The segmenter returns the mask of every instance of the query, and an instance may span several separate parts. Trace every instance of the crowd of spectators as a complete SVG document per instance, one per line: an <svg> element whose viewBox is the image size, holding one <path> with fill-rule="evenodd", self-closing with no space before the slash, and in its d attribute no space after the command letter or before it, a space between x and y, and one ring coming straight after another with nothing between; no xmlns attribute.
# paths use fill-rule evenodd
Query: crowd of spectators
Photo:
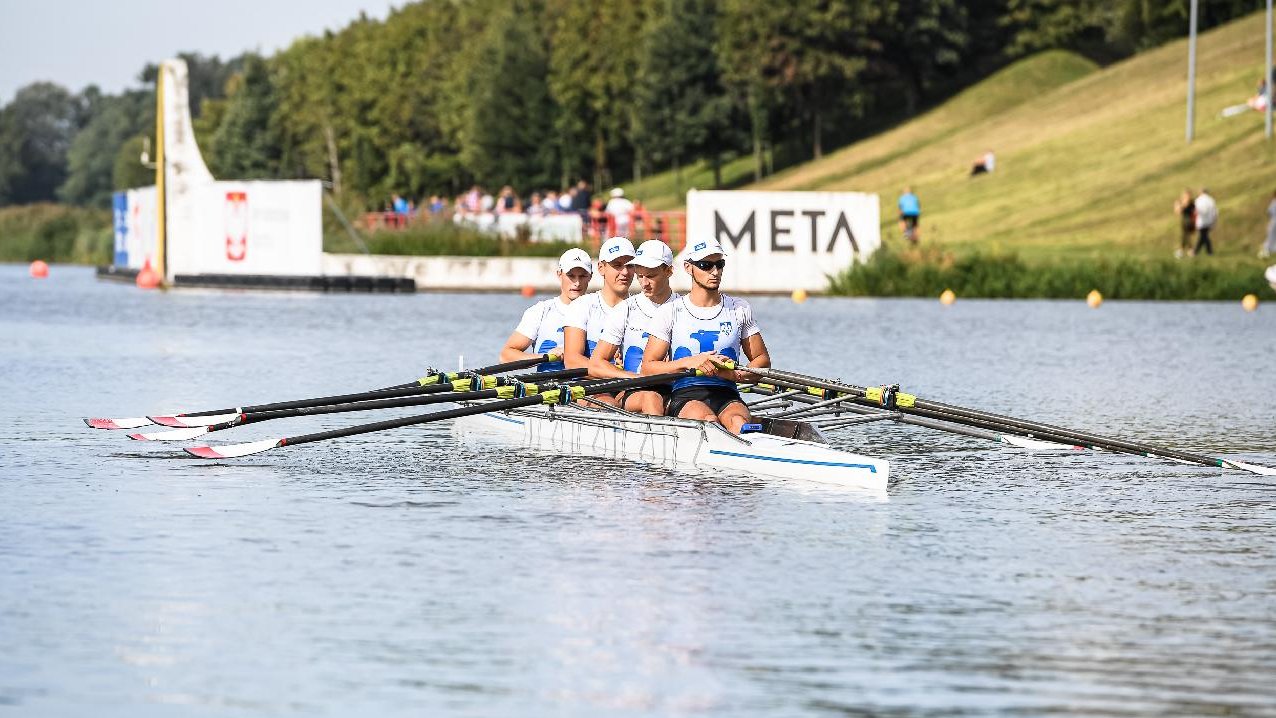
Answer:
<svg viewBox="0 0 1276 718"><path fill-rule="evenodd" d="M626 197L622 187L613 188L605 202L594 194L589 181L582 180L562 190L534 191L525 197L520 195L508 184L495 194L476 184L449 202L444 196L432 195L420 205L397 194L392 195L377 221L384 226L405 226L414 220L434 218L462 221L487 215L524 214L531 218L558 215L579 214L587 233L594 234L628 236L635 224L642 222L647 215L641 204Z"/></svg>

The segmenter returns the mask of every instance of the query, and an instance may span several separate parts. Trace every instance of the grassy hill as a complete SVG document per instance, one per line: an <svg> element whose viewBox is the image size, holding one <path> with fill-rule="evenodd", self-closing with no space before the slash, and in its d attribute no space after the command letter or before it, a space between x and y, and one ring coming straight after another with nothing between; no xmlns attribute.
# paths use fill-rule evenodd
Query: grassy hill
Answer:
<svg viewBox="0 0 1276 718"><path fill-rule="evenodd" d="M899 243L894 202L902 187L912 184L922 200L924 241L960 253L1014 253L1029 261L1121 255L1166 257L1177 245L1177 226L1171 204L1184 187L1209 187L1220 205L1220 222L1214 234L1215 250L1223 255L1252 257L1262 240L1267 203L1276 187L1275 143L1264 141L1262 114L1253 111L1223 120L1220 109L1246 100L1261 75L1264 51L1263 14L1257 13L1200 36L1198 47L1196 137L1191 144L1184 143L1187 40L1174 42L1103 69L1069 52L1047 52L1018 62L911 121L822 158L781 172L747 189L869 191L881 195L884 240ZM679 205L669 172L634 187L632 193L655 207ZM997 152L996 173L968 178L970 162L987 148ZM684 172L683 186L710 186L707 170L700 166ZM747 157L726 167L726 182L748 174L751 160Z"/></svg>

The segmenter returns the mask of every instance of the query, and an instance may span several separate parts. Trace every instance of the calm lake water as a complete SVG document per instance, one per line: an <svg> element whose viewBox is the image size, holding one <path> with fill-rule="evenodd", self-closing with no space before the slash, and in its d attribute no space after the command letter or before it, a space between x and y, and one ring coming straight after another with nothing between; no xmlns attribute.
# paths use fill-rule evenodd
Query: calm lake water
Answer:
<svg viewBox="0 0 1276 718"><path fill-rule="evenodd" d="M294 447L219 465L185 458L174 447L130 442L119 432L92 431L79 419L200 409L321 395L411 381L427 367L490 364L527 301L512 295L329 296L294 294L141 291L95 280L90 270L57 266L43 282L8 264L0 278L0 714L93 716L246 715L677 716L1274 715L1276 702L1276 480L1104 453L1030 454L928 430L871 424L834 435L840 446L893 461L890 494L877 500L821 486L689 473L459 444L443 424ZM1083 302L863 300L757 298L753 304L777 366L867 384L897 382L919 396L1276 465L1276 305L1248 315L1235 303L1117 303L1090 310ZM365 420L345 415L256 425L219 435L229 442L288 435Z"/></svg>

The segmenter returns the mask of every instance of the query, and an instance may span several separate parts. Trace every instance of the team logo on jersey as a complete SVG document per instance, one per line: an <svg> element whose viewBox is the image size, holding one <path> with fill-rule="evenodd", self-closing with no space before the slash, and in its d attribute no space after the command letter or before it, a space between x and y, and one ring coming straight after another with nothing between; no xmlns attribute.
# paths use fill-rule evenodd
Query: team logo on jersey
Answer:
<svg viewBox="0 0 1276 718"><path fill-rule="evenodd" d="M732 332L733 322L729 321L724 321L720 323L720 329L721 333L726 334Z"/></svg>

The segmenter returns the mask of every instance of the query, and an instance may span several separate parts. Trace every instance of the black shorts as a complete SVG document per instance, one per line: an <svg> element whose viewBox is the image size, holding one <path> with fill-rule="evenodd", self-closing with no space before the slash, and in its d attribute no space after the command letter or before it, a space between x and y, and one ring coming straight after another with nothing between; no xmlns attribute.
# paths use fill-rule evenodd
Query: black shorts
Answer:
<svg viewBox="0 0 1276 718"><path fill-rule="evenodd" d="M673 393L672 384L663 384L654 386L634 389L622 390L615 395L622 408L625 401L629 396L646 391L653 391L661 395L663 405L667 406Z"/></svg>
<svg viewBox="0 0 1276 718"><path fill-rule="evenodd" d="M715 414L719 414L729 405L734 402L744 403L742 398L738 391L732 387L699 385L685 388L674 392L668 406L668 415L675 418L688 402L699 401L707 405Z"/></svg>
<svg viewBox="0 0 1276 718"><path fill-rule="evenodd" d="M900 219L904 222L906 227L911 229L917 227L919 223L920 217L919 215L900 215Z"/></svg>

